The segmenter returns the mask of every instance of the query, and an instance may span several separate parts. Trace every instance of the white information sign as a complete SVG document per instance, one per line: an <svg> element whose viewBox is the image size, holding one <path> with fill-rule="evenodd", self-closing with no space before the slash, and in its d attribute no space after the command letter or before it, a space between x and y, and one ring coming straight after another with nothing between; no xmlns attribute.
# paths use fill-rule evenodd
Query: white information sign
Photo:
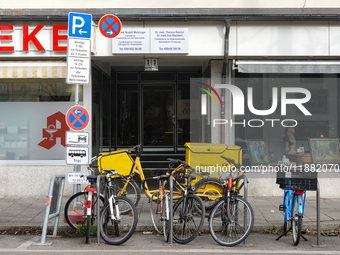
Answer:
<svg viewBox="0 0 340 255"><path fill-rule="evenodd" d="M150 53L149 29L141 28L133 28L131 29L122 29L118 36L115 37L112 41L113 41L112 50L113 54L124 53Z"/></svg>
<svg viewBox="0 0 340 255"><path fill-rule="evenodd" d="M89 183L87 181L87 173L73 172L69 172L67 176L67 182L71 184L85 184Z"/></svg>
<svg viewBox="0 0 340 255"><path fill-rule="evenodd" d="M188 28L126 28L121 30L120 34L112 40L112 54L136 54L141 53L145 54L150 53L183 54L188 54L189 50L189 45L188 41L189 35Z"/></svg>
<svg viewBox="0 0 340 255"><path fill-rule="evenodd" d="M90 65L91 47L91 43L89 39L69 38L68 40L67 63L67 77L66 82L70 84L90 84Z"/></svg>
<svg viewBox="0 0 340 255"><path fill-rule="evenodd" d="M151 53L181 53L181 54L189 52L188 43L188 28L158 28L156 29L150 29L151 47Z"/></svg>
<svg viewBox="0 0 340 255"><path fill-rule="evenodd" d="M87 40L75 38L69 38L68 41L68 52L67 50L68 57L76 57L89 58L91 53L90 48L91 50L90 40Z"/></svg>
<svg viewBox="0 0 340 255"><path fill-rule="evenodd" d="M66 145L73 145L88 146L89 142L89 133L85 132L75 132L67 131L66 134Z"/></svg>
<svg viewBox="0 0 340 255"><path fill-rule="evenodd" d="M90 80L90 69L89 64L90 66L90 60L87 58L68 58L68 59L67 81L66 82L70 84L89 84Z"/></svg>
<svg viewBox="0 0 340 255"><path fill-rule="evenodd" d="M88 149L87 147L68 147L66 148L67 153L66 158L66 164L75 165L84 165L88 164L89 160Z"/></svg>

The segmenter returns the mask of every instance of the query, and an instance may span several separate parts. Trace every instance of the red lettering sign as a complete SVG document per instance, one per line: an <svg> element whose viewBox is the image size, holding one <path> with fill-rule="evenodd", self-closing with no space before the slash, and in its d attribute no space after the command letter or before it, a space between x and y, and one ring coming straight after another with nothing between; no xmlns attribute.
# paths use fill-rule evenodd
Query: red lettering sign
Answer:
<svg viewBox="0 0 340 255"><path fill-rule="evenodd" d="M0 46L0 51L14 51L14 46ZM14 28L14 26L12 25L0 25L0 31L3 30L13 30ZM3 40L7 40L11 41L12 39L12 35L0 35L0 41Z"/></svg>
<svg viewBox="0 0 340 255"><path fill-rule="evenodd" d="M39 51L46 51L42 45L36 35L44 28L44 25L39 25L29 34L29 25L23 25L23 51L29 52L29 47L30 41L34 44ZM68 31L68 25L52 25L52 51L67 51L67 46L60 46L59 43L61 41L67 41L68 37L67 34L61 36L58 32L63 30ZM14 25L0 25L0 45L1 45L1 40L6 41L13 41L13 35L1 35L1 31L14 31ZM0 47L0 52L4 52L15 51L14 46L1 46Z"/></svg>
<svg viewBox="0 0 340 255"><path fill-rule="evenodd" d="M36 34L45 26L43 25L38 25L29 35L29 27L28 25L24 25L23 28L23 51L29 51L29 43L31 40L39 51L45 51L45 49L44 48L36 37Z"/></svg>
<svg viewBox="0 0 340 255"><path fill-rule="evenodd" d="M67 51L67 46L59 46L59 41L62 40L63 40L67 41L68 37L67 35L59 35L59 31L62 30L68 30L68 25L56 25L54 26L53 27L53 51Z"/></svg>

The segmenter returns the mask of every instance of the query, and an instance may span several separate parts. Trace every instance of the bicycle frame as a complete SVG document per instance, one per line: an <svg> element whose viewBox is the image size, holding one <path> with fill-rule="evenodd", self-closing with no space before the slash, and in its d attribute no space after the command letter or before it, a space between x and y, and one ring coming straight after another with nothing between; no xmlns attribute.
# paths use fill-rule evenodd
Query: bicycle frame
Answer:
<svg viewBox="0 0 340 255"><path fill-rule="evenodd" d="M91 186L86 188L86 190L88 193L86 209L86 214L87 216L91 216L92 214L92 207L93 209L92 203L94 200L94 193L95 189L92 185L91 183Z"/></svg>
<svg viewBox="0 0 340 255"><path fill-rule="evenodd" d="M120 214L118 205L115 202L115 197L112 190L112 181L111 176L117 174L113 172L109 172L111 173L107 173L107 181L106 194L108 198L108 200L110 207L110 215L112 220L119 220L120 218ZM115 205L115 209L116 215L114 215L113 205Z"/></svg>
<svg viewBox="0 0 340 255"><path fill-rule="evenodd" d="M286 207L285 213L284 216L284 223L288 223L289 221L293 219L294 215L293 214L293 209L294 197L295 193L297 195L298 203L298 213L303 217L304 210L305 204L306 195L306 191L292 190L285 190L284 193L283 199L283 203Z"/></svg>
<svg viewBox="0 0 340 255"><path fill-rule="evenodd" d="M88 216L92 216L93 212L94 205L95 201L95 184L96 180L95 178L91 178L87 180L90 182L90 186L87 186L85 189L88 193L86 205L86 215Z"/></svg>
<svg viewBox="0 0 340 255"><path fill-rule="evenodd" d="M158 190L150 190L145 180L146 179L143 171L140 159L140 152L137 151L137 153L136 158L135 158L133 167L130 174L127 178L127 180L121 190L119 195L123 194L125 191L130 180L134 178L135 175L138 175L143 183L144 181L144 191L146 195L150 198L151 198L153 193ZM182 190L177 191L179 192L183 193L184 192L184 188L178 182L174 177L174 185L178 185L176 186ZM178 194L173 197L173 199L178 199L182 197L182 194ZM171 172L174 173L178 170L184 168L181 165Z"/></svg>

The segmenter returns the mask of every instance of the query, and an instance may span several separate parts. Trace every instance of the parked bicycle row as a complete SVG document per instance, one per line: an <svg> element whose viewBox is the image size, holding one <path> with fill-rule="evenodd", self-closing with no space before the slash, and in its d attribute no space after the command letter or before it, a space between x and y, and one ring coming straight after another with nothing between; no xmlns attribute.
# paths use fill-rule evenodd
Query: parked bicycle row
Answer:
<svg viewBox="0 0 340 255"><path fill-rule="evenodd" d="M214 240L221 245L232 246L239 244L245 240L251 232L254 222L254 214L251 205L241 195L241 190L248 181L245 175L240 172L232 172L222 175L218 178L210 177L208 173L197 172L183 161L176 159L169 159L168 173L145 179L140 160L142 149L141 145L134 146L136 157L134 162L127 150L119 151L130 158L133 164L129 173L122 174L118 169L112 169L109 164L102 164L101 159L109 154L102 154L92 159L89 169L93 172L93 163L98 164L98 170L105 178L102 191L97 192L95 183L100 180L97 175L92 174L87 177L89 184L84 191L74 194L67 202L65 208L65 219L70 226L75 229L82 225L86 225L87 232L86 241L88 242L91 226L96 225L104 241L110 244L117 245L126 242L132 235L136 228L138 219L136 207L140 201L141 191L134 179L137 175L142 180L142 188L150 203L150 214L155 231L163 236L167 242L172 231L172 237L177 243L184 244L193 240L201 230L205 219L207 218L211 235ZM296 238L300 239L303 216L302 208L296 215L287 220L294 226L293 235L294 245L298 244ZM242 166L228 157L220 156L239 170ZM170 192L168 183L173 183L173 195L174 205L170 209ZM148 182L155 179L158 183L158 188L153 190L149 188ZM98 216L96 208L98 202L100 206L100 213ZM300 227L296 229L295 225L299 222L300 217ZM282 208L288 212L287 206Z"/></svg>

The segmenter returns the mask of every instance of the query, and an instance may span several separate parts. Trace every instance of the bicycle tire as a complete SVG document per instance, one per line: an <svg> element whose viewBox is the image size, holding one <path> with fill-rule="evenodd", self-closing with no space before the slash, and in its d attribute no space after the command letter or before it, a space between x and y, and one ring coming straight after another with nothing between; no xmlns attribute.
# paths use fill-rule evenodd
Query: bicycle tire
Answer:
<svg viewBox="0 0 340 255"><path fill-rule="evenodd" d="M170 228L169 220L170 216L169 213L170 215L169 201L169 197L168 193L165 193L163 200L163 205L162 209L163 209L162 215L163 219L163 230L164 240L167 242L169 238Z"/></svg>
<svg viewBox="0 0 340 255"><path fill-rule="evenodd" d="M104 206L101 213L100 223L100 232L101 236L106 243L113 245L118 245L123 243L130 239L136 228L138 218L137 213L137 209L132 201L125 197L115 197L115 202L113 205L113 213L116 218L116 204L119 208L118 211L122 211L127 210L131 212L128 214L120 214L118 219L112 220L110 210L110 204L108 203ZM124 208L129 206L129 209Z"/></svg>
<svg viewBox="0 0 340 255"><path fill-rule="evenodd" d="M195 187L195 195L199 196L202 200L204 205L206 214L205 216L208 217L210 212L220 200L223 196L223 186L224 182L217 178L211 177L207 178L205 178L197 182L194 187Z"/></svg>
<svg viewBox="0 0 340 255"><path fill-rule="evenodd" d="M240 197L235 197L230 199L229 203L230 205L230 218L228 215L227 210L226 212L227 204L229 199L222 200L216 205L212 211L212 215L209 219L209 228L211 235L215 241L221 245L230 247L238 244L245 240L249 235L252 229L254 222L254 215L253 210L251 206L247 201ZM217 212L220 216L213 217Z"/></svg>
<svg viewBox="0 0 340 255"><path fill-rule="evenodd" d="M203 225L205 217L205 211L202 199L197 196L193 194L188 194L186 201L184 196L176 202L173 208L173 238L177 243L184 244L191 242L199 233ZM184 203L185 200L186 204L185 209L185 215L182 215L182 210ZM202 208L202 210L197 210L197 208Z"/></svg>
<svg viewBox="0 0 340 255"><path fill-rule="evenodd" d="M286 233L287 231L289 228L288 210L287 201L288 197L286 191L284 194L283 205L285 206L284 213L284 219L283 232ZM287 234L285 234L286 237Z"/></svg>
<svg viewBox="0 0 340 255"><path fill-rule="evenodd" d="M65 205L64 211L64 215L65 219L69 226L73 229L78 229L78 226L85 224L86 224L87 220L86 209L86 204L88 192L83 191L75 194L71 196L68 200ZM93 213L91 221L91 224L94 224L96 217L96 199L93 204L94 209L93 207L92 209ZM100 198L102 205L104 204L104 199L101 195ZM96 198L96 194L95 192L95 196Z"/></svg>
<svg viewBox="0 0 340 255"><path fill-rule="evenodd" d="M294 194L292 212L291 224L292 228L292 237L294 245L296 246L299 244L301 235L301 230L302 220L300 215L298 215L298 195Z"/></svg>
<svg viewBox="0 0 340 255"><path fill-rule="evenodd" d="M126 197L132 201L135 205L137 207L139 203L141 195L141 191L139 187L136 182L131 179L129 180L123 179L125 178L121 178L117 177L119 178L113 178L113 184L117 189L117 196L122 196ZM128 182L128 184L125 191L121 193L121 191L125 184L127 180Z"/></svg>
<svg viewBox="0 0 340 255"><path fill-rule="evenodd" d="M161 200L159 193L159 189L152 194L152 195L150 199L150 212L152 223L156 232L161 235L165 234L164 233L163 231L162 214L162 198Z"/></svg>

